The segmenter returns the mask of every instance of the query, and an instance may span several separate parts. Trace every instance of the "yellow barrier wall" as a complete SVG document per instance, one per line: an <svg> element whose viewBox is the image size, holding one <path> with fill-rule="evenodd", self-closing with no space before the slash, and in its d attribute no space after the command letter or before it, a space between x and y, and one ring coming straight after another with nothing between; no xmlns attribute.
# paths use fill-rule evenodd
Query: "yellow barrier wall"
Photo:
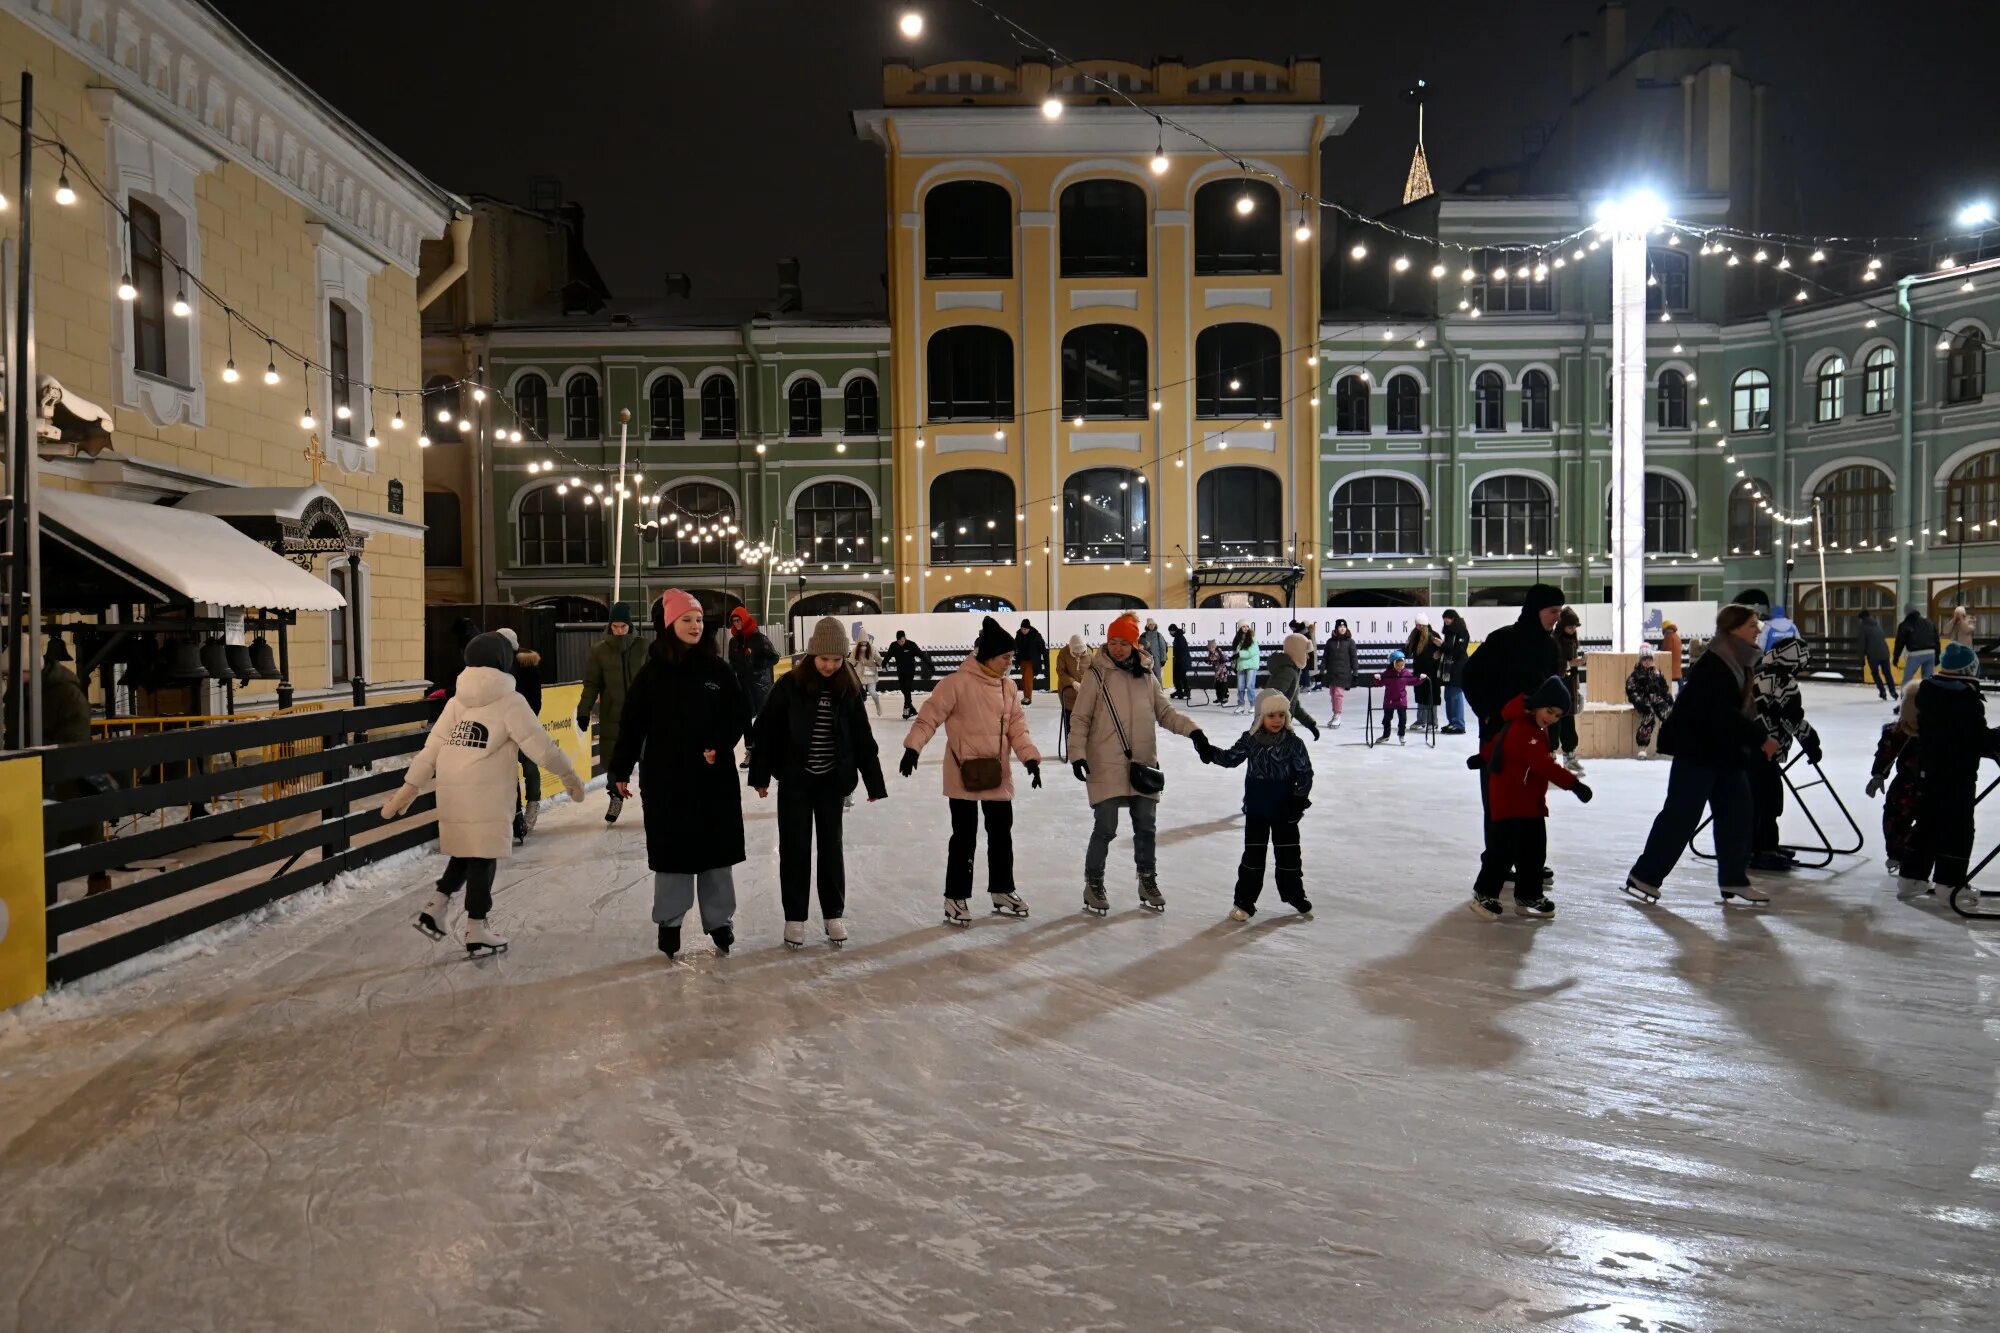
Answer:
<svg viewBox="0 0 2000 1333"><path fill-rule="evenodd" d="M0 1010L41 994L46 988L46 930L43 875L42 785L40 757L30 755L0 758L0 867L7 868L0 876Z"/></svg>
<svg viewBox="0 0 2000 1333"><path fill-rule="evenodd" d="M591 773L590 738L576 728L575 717L581 697L582 684L546 686L543 691L540 718L546 731L564 751L579 774L588 782ZM543 768L542 773L542 791L545 798L560 793L563 787L557 776Z"/></svg>

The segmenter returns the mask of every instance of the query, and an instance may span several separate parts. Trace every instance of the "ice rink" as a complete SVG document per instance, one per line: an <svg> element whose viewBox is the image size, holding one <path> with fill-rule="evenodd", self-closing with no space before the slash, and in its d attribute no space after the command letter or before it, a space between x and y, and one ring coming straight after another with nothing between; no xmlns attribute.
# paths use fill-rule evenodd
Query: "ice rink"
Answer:
<svg viewBox="0 0 2000 1333"><path fill-rule="evenodd" d="M935 742L914 779L893 775L903 724L877 723L892 799L848 815L851 945L781 946L773 804L747 795L752 861L738 868L738 950L718 959L698 933L677 965L655 953L639 810L607 831L600 790L580 809L557 799L526 849L502 867L494 919L512 951L477 963L409 928L438 859L395 865L133 977L100 979L0 1020L0 1328L28 1330L355 1329L1151 1330L1995 1328L2000 1210L2000 938L1929 901L1899 902L1879 862L1879 805L1861 793L1883 707L1859 687L1810 686L1807 706L1827 738L1828 769L1869 836L1867 854L1779 881L1769 910L1719 907L1711 867L1687 860L1650 911L1618 894L1666 783L1666 763L1593 763L1594 804L1553 794L1557 920L1481 922L1464 908L1478 849L1478 803L1464 738L1365 750L1355 722L1311 747L1319 782L1304 831L1311 922L1275 902L1243 927L1225 920L1240 843L1242 773L1205 768L1173 742L1160 827L1164 917L1137 909L1127 839L1113 847L1109 919L1079 914L1085 792L1057 763L1015 802L1019 878L1033 917L939 924L946 816ZM1057 701L1043 694L1029 711L1040 743L1053 753ZM1223 745L1245 722L1211 706L1195 711Z"/></svg>

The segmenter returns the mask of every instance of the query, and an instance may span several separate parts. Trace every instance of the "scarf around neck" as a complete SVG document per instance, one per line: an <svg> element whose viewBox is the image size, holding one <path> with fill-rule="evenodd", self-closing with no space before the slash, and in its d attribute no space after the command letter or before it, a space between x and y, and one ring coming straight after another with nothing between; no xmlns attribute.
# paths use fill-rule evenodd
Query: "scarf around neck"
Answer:
<svg viewBox="0 0 2000 1333"><path fill-rule="evenodd" d="M1748 692L1750 673L1761 654L1757 647L1740 639L1733 634L1723 633L1711 641L1710 651L1719 653L1721 659L1729 668L1735 678L1739 691Z"/></svg>

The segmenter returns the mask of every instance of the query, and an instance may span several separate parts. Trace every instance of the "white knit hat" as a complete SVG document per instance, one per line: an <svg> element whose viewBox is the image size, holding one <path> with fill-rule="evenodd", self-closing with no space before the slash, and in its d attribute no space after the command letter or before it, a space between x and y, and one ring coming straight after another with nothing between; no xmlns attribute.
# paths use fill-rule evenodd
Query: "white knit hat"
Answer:
<svg viewBox="0 0 2000 1333"><path fill-rule="evenodd" d="M1257 717L1260 724L1266 716L1275 713L1281 713L1290 721L1291 714L1288 700L1286 695L1276 690L1267 689L1260 691L1257 700Z"/></svg>

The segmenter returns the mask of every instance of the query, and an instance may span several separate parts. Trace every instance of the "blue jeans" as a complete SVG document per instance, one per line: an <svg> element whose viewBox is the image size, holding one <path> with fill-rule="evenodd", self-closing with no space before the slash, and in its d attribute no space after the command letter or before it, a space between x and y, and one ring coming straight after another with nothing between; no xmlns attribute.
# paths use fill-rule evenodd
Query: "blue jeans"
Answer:
<svg viewBox="0 0 2000 1333"><path fill-rule="evenodd" d="M1741 767L1726 767L1678 756L1672 761L1665 801L1652 826L1646 845L1629 875L1641 883L1657 890L1671 873L1700 823L1704 807L1713 808L1718 884L1726 889L1747 885L1751 841L1752 801L1748 778Z"/></svg>
<svg viewBox="0 0 2000 1333"><path fill-rule="evenodd" d="M1249 707L1254 705L1257 690L1254 671L1238 673L1237 702L1238 707Z"/></svg>
<svg viewBox="0 0 2000 1333"><path fill-rule="evenodd" d="M1922 679L1928 680L1934 675L1938 655L1936 650L1911 650L1906 656L1902 680L1906 683L1915 675L1920 674Z"/></svg>
<svg viewBox="0 0 2000 1333"><path fill-rule="evenodd" d="M1445 698L1447 725L1455 729L1463 730L1465 725L1464 716L1464 694L1462 689L1455 685L1446 685L1445 690Z"/></svg>

